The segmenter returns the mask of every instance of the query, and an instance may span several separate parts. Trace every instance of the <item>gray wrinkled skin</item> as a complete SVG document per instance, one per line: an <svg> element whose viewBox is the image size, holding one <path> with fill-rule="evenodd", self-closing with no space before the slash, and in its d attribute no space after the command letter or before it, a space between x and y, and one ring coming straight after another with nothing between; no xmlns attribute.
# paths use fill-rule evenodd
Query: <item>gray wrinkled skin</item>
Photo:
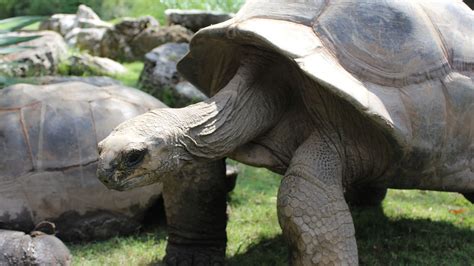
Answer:
<svg viewBox="0 0 474 266"><path fill-rule="evenodd" d="M269 169L284 176L278 194L277 210L280 224L290 247L290 264L295 265L358 265L358 258L354 227L344 194L350 195L355 188L382 192L387 188L402 188L460 192L470 200L474 191L474 81L474 48L472 44L474 16L471 10L460 1L324 1L252 0L247 2L235 18L200 31L192 40L189 53L177 67L189 81L213 98L181 109L162 109L153 111L123 123L99 145L101 149L99 167L110 186L125 189L152 183L192 165L228 156L244 163ZM114 162L124 162L118 155L120 151L132 146L141 146L145 152L132 168L115 169Z"/></svg>

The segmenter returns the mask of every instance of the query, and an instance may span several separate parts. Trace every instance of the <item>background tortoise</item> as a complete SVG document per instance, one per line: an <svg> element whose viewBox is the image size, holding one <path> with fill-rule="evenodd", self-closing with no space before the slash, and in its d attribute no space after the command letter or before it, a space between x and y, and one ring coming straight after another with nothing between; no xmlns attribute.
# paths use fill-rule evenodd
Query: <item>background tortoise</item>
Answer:
<svg viewBox="0 0 474 266"><path fill-rule="evenodd" d="M284 175L279 191L277 204L279 221L289 245L292 265L334 264L355 265L358 260L353 222L343 195L345 190L356 187L411 188L460 192L470 196L474 191L474 44L474 13L460 1L290 1L286 0L247 2L237 15L229 21L202 30L192 39L190 52L177 66L186 78L200 89L214 96L210 99L183 109L165 109L155 110L123 123L100 144L99 177L110 182L109 186L121 190L149 184L195 161L212 160L227 156L248 164L265 167ZM127 157L117 157L119 153L141 153L141 160L125 170L116 165ZM195 238L203 243L210 238L204 234L195 234Z"/></svg>
<svg viewBox="0 0 474 266"><path fill-rule="evenodd" d="M50 220L56 223L59 236L64 239L77 241L98 238L104 238L121 233L134 232L139 226L139 222L145 210L152 205L161 192L161 185L156 185L123 193L111 191L97 180L96 173L98 154L96 144L121 122L152 109L165 106L160 101L140 91L120 86L99 87L79 82L71 82L45 86L38 86L22 84L9 87L0 91L0 228L31 231L36 223L45 220Z"/></svg>

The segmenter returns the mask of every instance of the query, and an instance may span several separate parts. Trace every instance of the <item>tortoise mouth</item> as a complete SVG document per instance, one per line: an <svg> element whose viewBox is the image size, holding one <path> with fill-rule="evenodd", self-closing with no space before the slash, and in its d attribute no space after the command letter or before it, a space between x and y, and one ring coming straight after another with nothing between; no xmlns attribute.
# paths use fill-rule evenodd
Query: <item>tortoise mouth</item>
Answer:
<svg viewBox="0 0 474 266"><path fill-rule="evenodd" d="M145 180L148 175L141 175L137 176L131 177L122 181L118 183L114 189L119 191L123 191L132 189L143 186L147 185L147 183L142 182Z"/></svg>
<svg viewBox="0 0 474 266"><path fill-rule="evenodd" d="M153 184L154 182L152 176L148 173L143 174L139 174L124 178L120 178L116 172L112 171L102 171L98 170L98 179L109 189L120 191L124 191ZM156 178L157 180L160 178Z"/></svg>

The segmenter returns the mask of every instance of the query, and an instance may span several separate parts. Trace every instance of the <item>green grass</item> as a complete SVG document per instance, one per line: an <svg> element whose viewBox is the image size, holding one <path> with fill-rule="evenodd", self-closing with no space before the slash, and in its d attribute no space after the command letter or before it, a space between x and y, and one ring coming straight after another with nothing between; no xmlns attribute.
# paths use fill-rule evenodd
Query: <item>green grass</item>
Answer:
<svg viewBox="0 0 474 266"><path fill-rule="evenodd" d="M116 79L121 81L124 85L132 87L137 87L137 85L138 79L142 70L144 66L143 62L133 62L129 63L122 63L127 70L126 74L119 75L115 77Z"/></svg>
<svg viewBox="0 0 474 266"><path fill-rule="evenodd" d="M380 208L357 208L352 210L355 224L361 264L366 265L474 265L474 207L458 193L427 192L423 191L390 190L385 200ZM229 265L287 265L287 252L276 217L276 198L280 177L265 170L239 165L240 173L236 187L231 196L229 213L227 257ZM166 240L164 227L157 226L137 235L126 237L118 237L111 240L97 243L70 246L76 265L146 265L152 263L159 263L164 255Z"/></svg>

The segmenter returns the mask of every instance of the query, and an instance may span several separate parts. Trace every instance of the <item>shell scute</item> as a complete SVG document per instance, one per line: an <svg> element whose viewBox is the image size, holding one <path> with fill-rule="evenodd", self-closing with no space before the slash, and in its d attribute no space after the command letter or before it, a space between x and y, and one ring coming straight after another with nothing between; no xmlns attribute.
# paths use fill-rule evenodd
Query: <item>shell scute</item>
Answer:
<svg viewBox="0 0 474 266"><path fill-rule="evenodd" d="M13 180L16 176L30 172L33 168L29 154L28 144L23 132L23 125L21 119L20 111L0 111L0 121L9 126L0 128L0 178L4 178L7 180Z"/></svg>
<svg viewBox="0 0 474 266"><path fill-rule="evenodd" d="M80 165L93 161L97 159L96 144L95 138L89 137L95 135L94 126L87 102L76 102L62 101L55 99L45 104L33 106L24 109L25 123L32 153L37 170L58 170L62 168Z"/></svg>
<svg viewBox="0 0 474 266"><path fill-rule="evenodd" d="M350 72L362 80L384 85L399 87L413 83L419 83L431 78L445 75L450 72L449 62L443 49L443 45L436 30L426 15L416 2L388 1L381 2L373 1L357 1L352 2L342 2L329 6L325 12L314 25L314 30L322 39L326 46L337 58L340 64Z"/></svg>
<svg viewBox="0 0 474 266"><path fill-rule="evenodd" d="M99 142L110 134L111 131L119 124L125 120L123 119L129 119L147 111L148 111L146 107L142 106L137 106L131 103L123 101L124 100L113 98L103 99L91 102L90 106L95 124L101 125L100 127L96 127L95 130L98 143Z"/></svg>

